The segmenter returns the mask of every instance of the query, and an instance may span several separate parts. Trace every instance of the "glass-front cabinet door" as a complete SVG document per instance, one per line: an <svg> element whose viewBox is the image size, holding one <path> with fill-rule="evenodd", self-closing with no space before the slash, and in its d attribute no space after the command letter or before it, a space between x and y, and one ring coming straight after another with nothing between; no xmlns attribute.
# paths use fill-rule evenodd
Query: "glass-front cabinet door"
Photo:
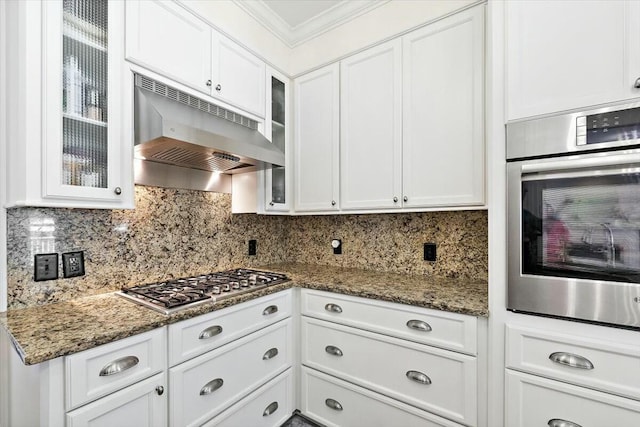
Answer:
<svg viewBox="0 0 640 427"><path fill-rule="evenodd" d="M123 2L102 0L63 0L43 2L45 39L44 46L44 111L45 141L43 153L43 198L81 199L120 207L132 199L131 157L130 136L124 130L124 113L130 109L123 108L125 96L123 83L124 13Z"/></svg>
<svg viewBox="0 0 640 427"><path fill-rule="evenodd" d="M289 90L288 79L271 69L267 69L267 91L266 134L273 144L283 151L288 163L289 153L287 153L289 136L288 128L289 122L289 109L288 102ZM289 211L289 205L288 170L286 166L282 167L273 167L265 172L265 211Z"/></svg>

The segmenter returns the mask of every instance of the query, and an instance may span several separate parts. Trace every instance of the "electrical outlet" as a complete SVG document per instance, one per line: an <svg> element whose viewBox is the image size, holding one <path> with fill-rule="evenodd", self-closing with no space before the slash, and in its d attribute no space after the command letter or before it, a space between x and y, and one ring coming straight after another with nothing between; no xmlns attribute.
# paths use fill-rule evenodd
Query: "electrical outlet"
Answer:
<svg viewBox="0 0 640 427"><path fill-rule="evenodd" d="M253 239L248 241L248 255L253 256L257 255L257 240L256 240Z"/></svg>
<svg viewBox="0 0 640 427"><path fill-rule="evenodd" d="M427 261L432 261L432 262L436 261L436 244L434 243L424 243L424 260Z"/></svg>
<svg viewBox="0 0 640 427"><path fill-rule="evenodd" d="M43 281L57 279L58 277L58 253L50 253L48 254L36 254L34 258L34 281Z"/></svg>
<svg viewBox="0 0 640 427"><path fill-rule="evenodd" d="M341 239L333 239L331 243L333 250L333 254L339 255L342 254L342 243Z"/></svg>
<svg viewBox="0 0 640 427"><path fill-rule="evenodd" d="M66 278L81 276L85 275L84 256L83 251L78 251L76 252L62 253L63 269L63 277Z"/></svg>

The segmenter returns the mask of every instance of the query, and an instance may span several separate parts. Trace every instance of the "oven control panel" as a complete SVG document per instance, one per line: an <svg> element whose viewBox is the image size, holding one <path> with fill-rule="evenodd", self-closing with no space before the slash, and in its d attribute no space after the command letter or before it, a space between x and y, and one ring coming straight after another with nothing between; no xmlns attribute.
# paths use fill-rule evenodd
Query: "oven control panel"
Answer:
<svg viewBox="0 0 640 427"><path fill-rule="evenodd" d="M588 115L578 116L576 119L576 145L582 145L599 144L603 143L632 141L640 139L640 107L634 108Z"/></svg>

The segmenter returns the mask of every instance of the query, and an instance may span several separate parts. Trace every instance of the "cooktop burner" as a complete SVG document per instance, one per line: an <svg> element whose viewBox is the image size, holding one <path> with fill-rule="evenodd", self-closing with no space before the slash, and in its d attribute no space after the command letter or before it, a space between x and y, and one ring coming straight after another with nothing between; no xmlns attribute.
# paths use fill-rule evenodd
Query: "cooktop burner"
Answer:
<svg viewBox="0 0 640 427"><path fill-rule="evenodd" d="M230 270L192 277L142 285L122 290L118 294L135 302L166 314L207 302L213 302L268 286L290 281L288 277L283 274L241 268Z"/></svg>

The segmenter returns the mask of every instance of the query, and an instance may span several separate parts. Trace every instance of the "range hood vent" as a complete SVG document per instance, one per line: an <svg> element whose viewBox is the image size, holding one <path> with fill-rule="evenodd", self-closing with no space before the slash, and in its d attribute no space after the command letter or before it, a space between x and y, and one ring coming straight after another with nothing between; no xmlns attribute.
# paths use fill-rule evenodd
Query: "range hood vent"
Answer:
<svg viewBox="0 0 640 427"><path fill-rule="evenodd" d="M135 154L138 159L192 169L230 174L251 171L284 165L284 153L258 132L258 122L254 120L136 73L135 80Z"/></svg>

